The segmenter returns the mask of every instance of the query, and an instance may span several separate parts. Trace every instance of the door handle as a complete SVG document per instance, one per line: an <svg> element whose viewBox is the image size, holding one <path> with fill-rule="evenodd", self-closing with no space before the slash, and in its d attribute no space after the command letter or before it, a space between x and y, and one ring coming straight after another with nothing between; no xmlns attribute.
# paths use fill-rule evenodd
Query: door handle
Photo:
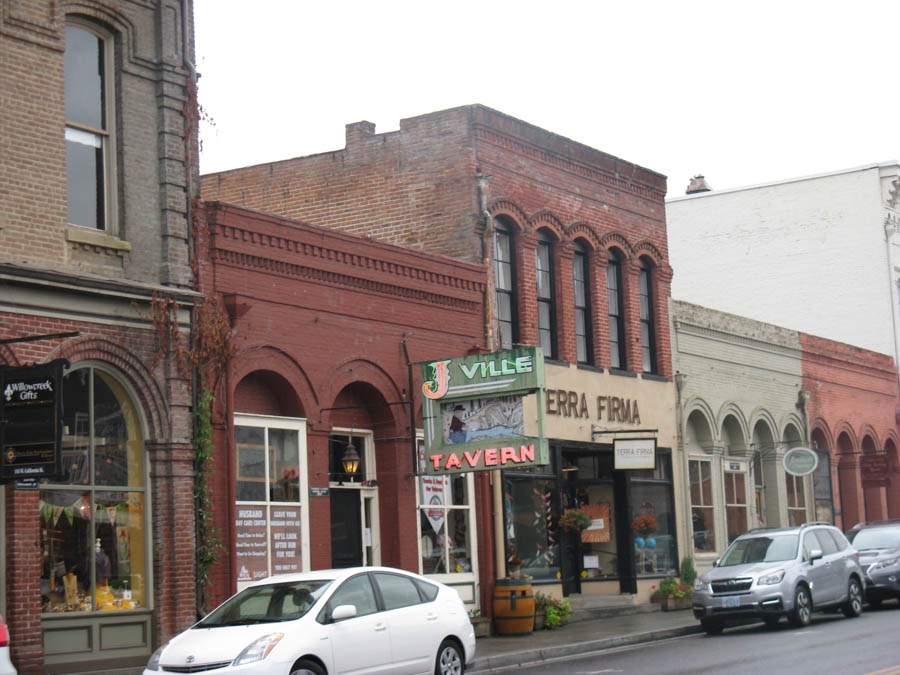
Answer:
<svg viewBox="0 0 900 675"><path fill-rule="evenodd" d="M439 618L438 617L437 615L433 613L429 613L426 617L427 622L428 621L435 621Z"/></svg>
<svg viewBox="0 0 900 675"><path fill-rule="evenodd" d="M386 630L387 626L383 623L380 623L375 625L375 631L378 632L382 632Z"/></svg>

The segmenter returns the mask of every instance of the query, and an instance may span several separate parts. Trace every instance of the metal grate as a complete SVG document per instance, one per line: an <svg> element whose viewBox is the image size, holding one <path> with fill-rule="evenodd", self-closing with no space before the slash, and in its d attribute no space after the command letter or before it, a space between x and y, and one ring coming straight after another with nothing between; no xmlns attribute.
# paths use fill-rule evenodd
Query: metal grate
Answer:
<svg viewBox="0 0 900 675"><path fill-rule="evenodd" d="M731 579L714 581L710 584L714 595L745 592L749 590L753 582L753 578L737 578Z"/></svg>

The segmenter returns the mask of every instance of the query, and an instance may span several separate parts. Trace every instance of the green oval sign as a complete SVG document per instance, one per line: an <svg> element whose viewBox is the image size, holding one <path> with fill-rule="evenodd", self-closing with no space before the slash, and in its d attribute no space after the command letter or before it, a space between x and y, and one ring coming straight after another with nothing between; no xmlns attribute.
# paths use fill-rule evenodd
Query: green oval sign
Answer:
<svg viewBox="0 0 900 675"><path fill-rule="evenodd" d="M814 450L804 447L794 447L786 452L783 461L785 471L796 476L804 476L812 473L817 468L818 462L818 455Z"/></svg>

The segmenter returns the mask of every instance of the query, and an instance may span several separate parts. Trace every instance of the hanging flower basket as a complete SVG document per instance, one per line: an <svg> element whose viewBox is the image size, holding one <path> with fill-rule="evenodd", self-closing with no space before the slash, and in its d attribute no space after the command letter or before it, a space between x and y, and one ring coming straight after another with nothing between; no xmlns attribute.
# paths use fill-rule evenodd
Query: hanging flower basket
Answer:
<svg viewBox="0 0 900 675"><path fill-rule="evenodd" d="M588 528L591 524L592 520L586 512L580 509L567 509L560 517L559 522L559 526L566 531L571 532L580 532Z"/></svg>

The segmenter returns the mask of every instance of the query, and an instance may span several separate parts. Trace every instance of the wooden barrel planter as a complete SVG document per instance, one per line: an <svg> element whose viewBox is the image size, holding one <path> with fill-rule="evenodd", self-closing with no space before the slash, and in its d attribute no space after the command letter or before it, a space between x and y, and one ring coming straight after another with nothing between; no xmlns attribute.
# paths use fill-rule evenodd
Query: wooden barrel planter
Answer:
<svg viewBox="0 0 900 675"><path fill-rule="evenodd" d="M535 603L531 582L526 579L510 578L497 580L493 596L493 615L496 631L500 635L520 635L529 634L534 630Z"/></svg>

